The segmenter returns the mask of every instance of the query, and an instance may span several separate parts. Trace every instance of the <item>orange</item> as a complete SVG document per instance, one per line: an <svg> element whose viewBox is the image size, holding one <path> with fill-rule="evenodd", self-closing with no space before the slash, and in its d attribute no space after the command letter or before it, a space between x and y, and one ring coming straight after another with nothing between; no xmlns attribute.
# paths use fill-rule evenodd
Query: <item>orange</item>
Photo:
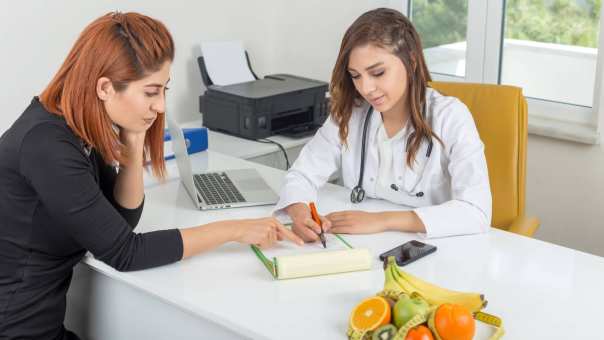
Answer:
<svg viewBox="0 0 604 340"><path fill-rule="evenodd" d="M432 333L429 328L423 325L418 326L410 329L407 334L405 340L434 340Z"/></svg>
<svg viewBox="0 0 604 340"><path fill-rule="evenodd" d="M471 313L464 307L460 305L446 303L439 306L436 311L434 318L434 324L439 337L443 340L472 340L475 332L475 322Z"/></svg>
<svg viewBox="0 0 604 340"><path fill-rule="evenodd" d="M374 296L364 300L354 308L350 317L350 325L354 330L361 331L367 331L374 330L381 326L389 323L391 319L391 309L387 300L380 296Z"/></svg>

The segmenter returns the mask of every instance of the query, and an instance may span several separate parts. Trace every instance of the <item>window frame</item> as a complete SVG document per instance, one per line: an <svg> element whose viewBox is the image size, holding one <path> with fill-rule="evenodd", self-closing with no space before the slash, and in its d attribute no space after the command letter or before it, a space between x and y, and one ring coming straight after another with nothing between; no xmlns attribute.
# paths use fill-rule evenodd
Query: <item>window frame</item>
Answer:
<svg viewBox="0 0 604 340"><path fill-rule="evenodd" d="M602 140L601 132L604 125L604 114L600 113L604 105L604 53L600 53L599 47L604 45L604 25L600 24L599 28L598 49L594 87L593 103L591 107L582 106L536 98L527 97L529 115L528 120L529 133L543 136L589 144L599 144ZM456 76L431 72L433 79L443 81L455 81L500 84L502 69L506 0L468 0L468 8L466 42L466 62L464 78ZM401 0L403 13L408 16L412 13L411 8L413 0ZM600 23L604 17L604 6L600 6Z"/></svg>

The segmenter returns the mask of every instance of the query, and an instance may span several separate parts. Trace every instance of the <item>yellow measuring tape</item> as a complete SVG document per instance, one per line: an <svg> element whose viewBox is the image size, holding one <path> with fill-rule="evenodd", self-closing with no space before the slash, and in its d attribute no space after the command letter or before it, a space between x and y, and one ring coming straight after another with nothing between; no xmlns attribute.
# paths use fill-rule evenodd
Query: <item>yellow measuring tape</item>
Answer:
<svg viewBox="0 0 604 340"><path fill-rule="evenodd" d="M501 319L498 317L487 313L481 312L476 312L474 316L476 320L478 320L485 323L496 327L500 327L502 323Z"/></svg>
<svg viewBox="0 0 604 340"><path fill-rule="evenodd" d="M502 326L502 319L494 315L479 311L474 314L475 319L484 323L492 326L497 329L489 339L491 340L495 340L499 339L503 336L505 332Z"/></svg>

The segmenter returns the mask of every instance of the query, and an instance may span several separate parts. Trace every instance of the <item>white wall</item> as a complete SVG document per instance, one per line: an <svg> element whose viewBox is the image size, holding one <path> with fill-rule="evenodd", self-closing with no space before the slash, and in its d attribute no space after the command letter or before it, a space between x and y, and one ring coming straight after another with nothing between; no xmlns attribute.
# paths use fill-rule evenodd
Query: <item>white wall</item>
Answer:
<svg viewBox="0 0 604 340"><path fill-rule="evenodd" d="M272 2L236 0L222 1L149 0L145 1L79 1L55 0L50 1L13 1L5 3L0 13L0 76L0 101L2 108L0 119L0 134L4 132L25 108L33 97L42 91L58 69L83 28L94 19L110 11L137 11L163 21L172 33L176 46L176 55L172 70L168 102L168 112L174 115L178 121L189 121L199 117L198 96L202 91L202 83L196 59L200 54L199 42L203 40L242 40L252 56L255 70L264 75L272 62L266 39L274 32L268 29L272 19L266 17L266 13L272 14L270 10Z"/></svg>
<svg viewBox="0 0 604 340"><path fill-rule="evenodd" d="M541 219L542 225L536 236L540 239L599 255L604 257L604 150L602 145L589 145L552 139L544 137L529 135L527 158L527 201L526 208L528 213Z"/></svg>
<svg viewBox="0 0 604 340"><path fill-rule="evenodd" d="M329 81L344 32L357 17L369 9L379 7L387 7L402 10L402 1L382 0L332 0L328 1L316 0L308 0L304 1L277 1L275 20L271 25L271 30L277 33L274 38L272 49L274 63L270 68L276 73L287 72L325 81Z"/></svg>
<svg viewBox="0 0 604 340"><path fill-rule="evenodd" d="M250 1L241 0L196 2L180 0L169 1L150 0L142 2L128 1L98 3L55 0L51 2L10 2L0 14L0 75L0 101L2 108L0 119L0 133L7 129L28 103L31 97L41 91L57 69L82 28L93 19L110 10L117 9L125 11L133 9L158 18L166 24L173 34L177 45L177 55L172 71L172 79L168 109L180 121L187 121L198 117L197 97L202 89L195 58L199 55L198 41L242 39L251 55L255 70L260 76L272 73L292 73L324 80L329 79L343 33L349 24L363 11L376 6L397 7L397 1L364 0ZM540 218L543 224L536 237L541 239L604 256L604 151L601 146L589 146L530 135L528 153L527 212Z"/></svg>

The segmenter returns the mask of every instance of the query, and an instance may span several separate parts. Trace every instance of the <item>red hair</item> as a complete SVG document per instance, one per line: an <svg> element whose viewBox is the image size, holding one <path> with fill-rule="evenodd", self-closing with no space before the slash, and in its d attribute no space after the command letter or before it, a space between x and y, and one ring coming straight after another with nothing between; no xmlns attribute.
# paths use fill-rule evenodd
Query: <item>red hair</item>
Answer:
<svg viewBox="0 0 604 340"><path fill-rule="evenodd" d="M166 61L174 61L174 42L167 28L159 21L137 13L127 13L111 12L97 19L87 26L77 40L57 73L40 96L40 101L48 111L63 117L73 132L87 144L95 148L107 163L123 162L127 156L102 101L97 97L96 86L99 78L106 77L111 80L114 89L118 92L125 90L130 82L139 80L152 73L158 71ZM159 116L145 134L144 160L149 159L155 176L163 178L166 171L163 156L164 118Z"/></svg>

